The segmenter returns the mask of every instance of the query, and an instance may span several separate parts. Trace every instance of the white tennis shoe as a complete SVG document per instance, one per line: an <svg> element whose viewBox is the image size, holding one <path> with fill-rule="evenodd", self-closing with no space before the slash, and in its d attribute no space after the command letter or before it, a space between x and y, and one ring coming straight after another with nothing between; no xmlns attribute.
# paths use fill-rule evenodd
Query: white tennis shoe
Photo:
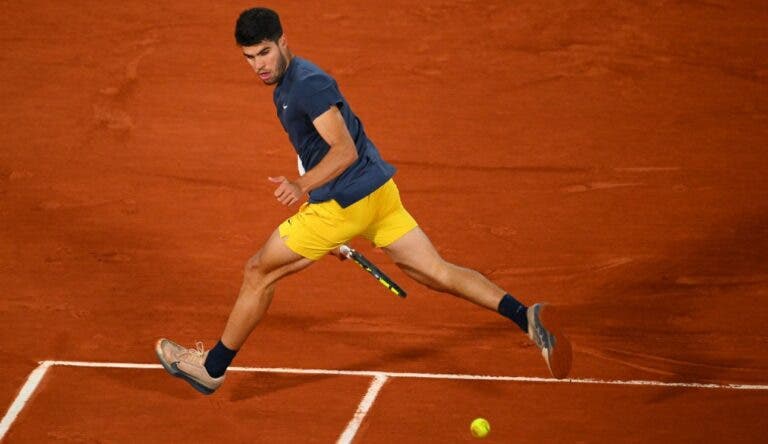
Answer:
<svg viewBox="0 0 768 444"><path fill-rule="evenodd" d="M190 349L183 347L168 339L162 338L156 342L155 350L159 360L167 372L173 376L181 378L185 380L197 390L202 393L208 395L213 393L224 381L226 375L216 378L209 375L204 365L208 352L204 350L202 342L197 342L195 348Z"/></svg>

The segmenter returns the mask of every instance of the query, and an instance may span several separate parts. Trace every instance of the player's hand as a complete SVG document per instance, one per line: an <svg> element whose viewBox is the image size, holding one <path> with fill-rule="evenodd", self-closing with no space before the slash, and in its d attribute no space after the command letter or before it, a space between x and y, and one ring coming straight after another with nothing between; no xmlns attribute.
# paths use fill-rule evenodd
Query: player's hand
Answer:
<svg viewBox="0 0 768 444"><path fill-rule="evenodd" d="M348 259L347 256L346 256L340 252L340 247L338 247L328 252L332 255L336 257L341 261L344 261Z"/></svg>
<svg viewBox="0 0 768 444"><path fill-rule="evenodd" d="M268 177L271 182L280 184L274 192L274 195L281 204L289 206L300 200L303 196L301 188L296 184L283 176L277 177Z"/></svg>

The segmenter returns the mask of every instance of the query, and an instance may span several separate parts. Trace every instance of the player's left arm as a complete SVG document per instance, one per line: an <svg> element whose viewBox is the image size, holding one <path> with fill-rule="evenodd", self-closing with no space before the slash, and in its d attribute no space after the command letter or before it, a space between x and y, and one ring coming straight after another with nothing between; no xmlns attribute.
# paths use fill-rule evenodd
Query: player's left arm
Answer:
<svg viewBox="0 0 768 444"><path fill-rule="evenodd" d="M284 177L270 178L270 180L281 184L274 193L278 200L285 205L290 205L296 202L309 192L323 185L338 176L356 161L358 156L356 147L338 107L334 105L313 120L313 124L320 135L329 146L329 150L320 162L298 179L290 181Z"/></svg>

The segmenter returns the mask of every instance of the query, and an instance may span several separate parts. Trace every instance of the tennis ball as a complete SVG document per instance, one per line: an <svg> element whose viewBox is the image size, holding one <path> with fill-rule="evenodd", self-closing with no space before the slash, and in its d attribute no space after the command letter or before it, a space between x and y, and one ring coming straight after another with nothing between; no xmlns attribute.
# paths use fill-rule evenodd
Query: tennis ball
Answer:
<svg viewBox="0 0 768 444"><path fill-rule="evenodd" d="M472 421L470 426L470 430L473 436L477 438L483 438L487 436L490 432L491 428L489 423L486 419L482 418L477 418Z"/></svg>

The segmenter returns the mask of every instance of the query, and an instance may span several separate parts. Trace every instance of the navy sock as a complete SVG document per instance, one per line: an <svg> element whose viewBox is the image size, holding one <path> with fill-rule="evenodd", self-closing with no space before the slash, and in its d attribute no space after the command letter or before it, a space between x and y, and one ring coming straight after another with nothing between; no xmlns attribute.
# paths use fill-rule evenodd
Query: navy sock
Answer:
<svg viewBox="0 0 768 444"><path fill-rule="evenodd" d="M231 350L228 348L219 340L213 349L210 350L205 361L204 365L210 376L217 378L223 375L237 353L237 350Z"/></svg>
<svg viewBox="0 0 768 444"><path fill-rule="evenodd" d="M501 300L498 307L498 312L502 315L508 318L517 324L523 332L528 333L527 307L515 299L510 294L505 294Z"/></svg>

